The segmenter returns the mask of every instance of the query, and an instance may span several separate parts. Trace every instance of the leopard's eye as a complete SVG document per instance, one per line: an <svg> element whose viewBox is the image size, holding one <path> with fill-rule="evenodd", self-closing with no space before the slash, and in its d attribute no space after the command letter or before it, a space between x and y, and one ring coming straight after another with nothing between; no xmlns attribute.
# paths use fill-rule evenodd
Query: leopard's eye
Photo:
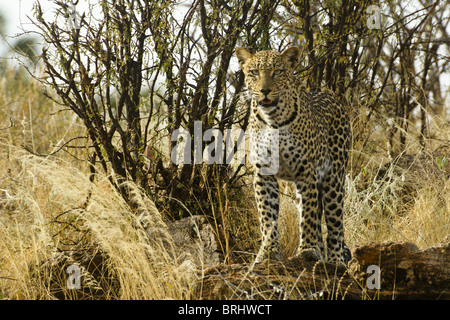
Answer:
<svg viewBox="0 0 450 320"><path fill-rule="evenodd" d="M252 69L254 70L249 70L249 73L254 76L258 76L259 74L259 70L257 69Z"/></svg>
<svg viewBox="0 0 450 320"><path fill-rule="evenodd" d="M272 74L273 76L277 76L282 74L284 71L283 69L275 69Z"/></svg>

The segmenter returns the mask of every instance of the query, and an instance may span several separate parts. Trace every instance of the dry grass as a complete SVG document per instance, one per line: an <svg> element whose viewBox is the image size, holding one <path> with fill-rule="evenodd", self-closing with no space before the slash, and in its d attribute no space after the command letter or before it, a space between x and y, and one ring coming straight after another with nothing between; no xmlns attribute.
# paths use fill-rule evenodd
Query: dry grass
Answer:
<svg viewBox="0 0 450 320"><path fill-rule="evenodd" d="M50 153L70 139L84 134L84 129L69 111L55 112L61 108L43 96L41 87L33 82L25 83L9 70L0 82L0 104L8 108L0 110L0 129L9 126L9 117L14 119L15 127L0 131L0 248L0 299L55 299L50 280L56 276L47 269L42 273L43 262L50 261L59 253L79 248L98 247L109 258L104 262L107 268L113 271L117 287L103 297L113 299L139 299L192 298L193 273L181 260L160 216L155 209L152 201L144 196L131 182L128 186L133 191L136 207L131 209L109 183L108 177L99 175L95 183L90 182L86 165L61 151L52 157L37 157L23 150L23 145L40 154ZM388 171L389 180L383 182L377 178L377 173L389 159L387 152L365 150L363 165L348 173L345 223L347 243L352 247L374 241L400 240L412 242L423 248L437 244L450 234L450 182L437 176L417 176L413 197L406 204L401 193L405 185L405 177ZM211 200L220 199L215 212L226 223L214 226L218 233L228 234L223 243L225 253L240 249L246 261L253 256L247 252L255 252L258 242L255 236L258 232L257 217L253 197L250 190L242 199L229 199L225 193L224 197L211 195ZM292 196L292 186L283 183L282 190L280 227L281 241L285 256L293 256L298 243L298 216ZM385 144L382 131L372 135L373 145ZM449 141L450 129L443 127L437 133L444 141ZM70 149L71 153L81 159L85 157L85 149ZM157 237L148 237L144 229L149 227ZM412 154L416 152L417 146L413 144L406 149ZM447 169L450 164L441 162L442 170ZM354 146L355 155L360 151L359 146ZM70 298L70 290L66 289L65 296ZM406 170L414 178L414 172Z"/></svg>
<svg viewBox="0 0 450 320"><path fill-rule="evenodd" d="M179 265L176 253L160 216L154 206L133 184L129 183L128 187L133 189L138 210L133 212L114 189L106 178L96 183L91 183L86 175L62 160L56 161L33 156L10 146L9 161L1 160L2 168L1 205L3 213L0 219L0 233L3 240L0 246L1 263L0 268L0 292L6 297L16 299L52 298L49 287L50 279L31 279L32 269L55 256L59 252L81 247L87 247L97 244L108 258L108 267L114 270L120 289L117 294L110 298L129 299L183 298L189 295L189 281L192 275ZM150 226L158 237L149 238L143 227Z"/></svg>
<svg viewBox="0 0 450 320"><path fill-rule="evenodd" d="M2 111L0 127L7 128L11 116L16 127L0 131L0 239L0 298L15 299L55 299L51 286L58 276L46 267L46 261L51 261L61 253L71 252L76 249L98 247L108 258L105 267L113 271L119 289L106 294L105 298L124 299L144 299L185 298L189 296L193 273L180 261L163 222L152 201L144 196L131 182L126 185L132 192L135 205L132 210L111 185L107 176L100 177L95 183L89 182L89 176L84 164L62 152L53 157L38 157L24 150L23 145L37 153L49 153L58 148L58 144L84 133L69 112L54 113L59 107L43 97L40 87L33 82L23 87L17 86L15 91L10 88L7 79L2 79L0 94L3 99L2 104L11 107ZM156 237L149 237L146 230L149 226ZM62 294L70 299L70 289ZM73 154L80 154L86 151L74 150Z"/></svg>
<svg viewBox="0 0 450 320"><path fill-rule="evenodd" d="M397 241L406 241L414 243L421 248L426 248L440 243L444 238L450 234L450 196L450 184L448 180L437 185L430 181L423 181L423 185L414 192L418 192L410 203L405 203L399 195L403 185L402 176L395 176L388 184L376 181L365 190L358 191L356 187L359 176L354 180L349 180L346 207L346 218L345 223L347 237L350 245L360 245L370 242Z"/></svg>

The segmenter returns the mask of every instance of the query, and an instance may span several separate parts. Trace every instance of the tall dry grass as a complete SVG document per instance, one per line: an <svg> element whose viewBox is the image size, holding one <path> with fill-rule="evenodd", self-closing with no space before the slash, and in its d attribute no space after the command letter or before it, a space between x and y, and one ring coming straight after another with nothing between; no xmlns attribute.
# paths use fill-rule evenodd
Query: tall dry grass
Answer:
<svg viewBox="0 0 450 320"><path fill-rule="evenodd" d="M81 248L98 247L107 258L104 267L113 271L118 288L102 297L114 299L144 299L185 298L190 295L193 272L179 260L171 238L153 202L149 199L130 181L125 187L130 189L134 206L130 208L109 182L109 177L99 175L96 182L91 182L84 163L75 159L82 159L86 150L76 148L63 150L52 156L48 156L66 142L75 137L84 135L84 130L73 115L43 96L43 88L34 82L19 77L16 70L8 70L0 82L0 93L2 109L0 113L0 147L0 240L0 298L15 299L55 299L53 287L56 276L46 263L56 259L60 253L72 252ZM72 296L69 288L60 288L67 299ZM14 125L10 129L10 118ZM34 154L48 154L40 157ZM149 237L149 229L154 237Z"/></svg>
<svg viewBox="0 0 450 320"><path fill-rule="evenodd" d="M132 210L110 184L106 176L95 183L90 182L87 175L63 160L57 161L35 156L11 146L0 145L2 151L9 147L9 159L0 158L2 180L1 185L1 200L0 235L3 240L0 245L0 291L5 298L20 299L52 298L50 283L52 274L46 274L40 279L30 278L37 272L32 272L46 261L50 261L61 251L69 251L75 248L97 245L108 258L107 267L114 271L120 289L109 298L120 299L145 299L184 298L188 297L193 274L179 264L174 246L162 220L152 201L144 196L140 190L130 182L126 187L131 188L135 205ZM150 238L145 230L150 225L156 237Z"/></svg>

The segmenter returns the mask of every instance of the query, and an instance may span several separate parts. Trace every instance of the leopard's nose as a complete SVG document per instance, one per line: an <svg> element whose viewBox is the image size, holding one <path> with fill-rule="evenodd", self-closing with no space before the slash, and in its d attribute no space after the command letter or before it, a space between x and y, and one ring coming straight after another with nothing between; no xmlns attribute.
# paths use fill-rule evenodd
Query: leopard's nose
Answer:
<svg viewBox="0 0 450 320"><path fill-rule="evenodd" d="M265 96L269 96L267 95L273 90L269 89L261 89L260 92L264 94Z"/></svg>

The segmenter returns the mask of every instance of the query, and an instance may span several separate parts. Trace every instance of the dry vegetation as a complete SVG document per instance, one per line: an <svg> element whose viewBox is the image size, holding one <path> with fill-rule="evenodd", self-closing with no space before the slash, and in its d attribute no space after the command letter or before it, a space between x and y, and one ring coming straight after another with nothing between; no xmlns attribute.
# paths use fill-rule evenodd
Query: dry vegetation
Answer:
<svg viewBox="0 0 450 320"><path fill-rule="evenodd" d="M201 264L194 268L184 263L153 203L130 182L127 186L133 196L134 207L130 208L106 177L99 173L92 183L87 165L81 161L85 148L63 148L52 156L44 156L58 149L67 141L75 137L84 136L84 130L72 113L64 111L43 96L42 87L10 68L0 80L0 104L8 108L1 108L0 155L0 265L0 299L29 299L80 298L64 286L67 274L48 265L60 267L68 265L54 263L62 255L68 256L75 253L101 252L104 258L98 266L111 281L92 285L102 288L101 298L122 299L198 298L192 287L204 268ZM347 242L353 247L363 244L391 240L407 240L424 249L440 243L450 232L450 183L448 179L449 164L445 160L448 154L435 155L435 146L423 157L412 157L412 161L404 169L383 167L389 160L389 155L378 151L364 153L359 166L350 165L347 182L346 223ZM226 223L214 226L217 233L223 235L222 250L230 263L239 258L249 261L257 246L258 228L253 198L250 191L241 199L229 199L222 195L222 202L216 204L216 214L221 216ZM289 185L283 185L281 240L287 257L295 251L298 221ZM449 127L441 126L435 134L448 144L450 132ZM383 132L374 132L371 139L375 145L386 143ZM358 146L354 146L353 158L357 159L360 154ZM415 145L407 147L408 154L416 154ZM153 231L151 238L144 230L150 227ZM99 298L94 293L83 298ZM9 129L11 118L14 126ZM54 283L60 283L57 290Z"/></svg>
<svg viewBox="0 0 450 320"><path fill-rule="evenodd" d="M188 296L190 287L188 280L193 275L183 271L184 266L180 265L161 219L153 203L143 196L131 182L127 185L134 197L135 208L131 209L112 186L106 177L100 178L93 184L89 179L87 167L73 158L84 150L70 150L70 155L61 151L53 156L37 156L23 149L24 145L34 153L51 153L66 141L84 134L78 123L70 113L58 111L51 101L43 97L42 87L33 82L24 83L20 75L11 69L1 81L1 104L9 108L1 110L2 128L0 139L0 214L0 298L15 299L53 299L55 294L51 287L56 280L64 284L68 275L64 275L64 279L54 279L60 275L49 273L45 266L61 253L98 248L107 258L104 262L114 273L116 287L110 286L111 292L104 292L104 298L139 299L184 298ZM158 237L150 239L144 231L149 224L157 231ZM59 294L68 299L72 295L68 290ZM6 129L11 118L15 127Z"/></svg>
<svg viewBox="0 0 450 320"><path fill-rule="evenodd" d="M310 89L328 88L337 94L347 107L352 121L353 143L347 174L345 218L346 242L352 249L370 243L405 240L424 250L450 239L450 126L448 116L449 6L444 2L416 1L419 7L405 6L402 1L382 2L382 29L368 29L370 0L339 1L100 1L93 3L78 22L78 28L68 26L68 17L75 14L62 1L53 1L54 10L45 10L36 2L32 23L38 30L43 47L39 59L32 59L38 70L31 70L31 64L15 68L0 60L0 299L198 299L203 297L202 288L208 286L203 276L212 270L201 243L194 243L188 251L181 248L184 239L173 232L174 220L201 216L219 243L215 246L223 259L219 269L229 273L223 277L233 278L234 263L252 262L261 236L248 166L177 164L170 160L173 132L184 127L194 136L195 121L201 121L203 131L217 127L221 131L237 127L245 131L248 121L243 74L232 66L236 45L255 51L268 49L280 50L293 44L303 49L296 72ZM324 298L313 292L311 296L295 295L294 288L281 296L273 279L283 285L285 270L296 271L299 265L276 263L275 273L257 279L244 278L247 291L229 284L243 299L254 297L269 287L269 292L260 297L281 298ZM280 242L287 258L297 250L298 218L290 184L282 184ZM69 289L67 267L77 265L82 279L81 289ZM340 284L332 277L324 279L328 287ZM202 230L198 224L190 232L200 234ZM305 268L292 278L296 284ZM226 290L216 298L230 298ZM35 81L23 70L27 66Z"/></svg>

